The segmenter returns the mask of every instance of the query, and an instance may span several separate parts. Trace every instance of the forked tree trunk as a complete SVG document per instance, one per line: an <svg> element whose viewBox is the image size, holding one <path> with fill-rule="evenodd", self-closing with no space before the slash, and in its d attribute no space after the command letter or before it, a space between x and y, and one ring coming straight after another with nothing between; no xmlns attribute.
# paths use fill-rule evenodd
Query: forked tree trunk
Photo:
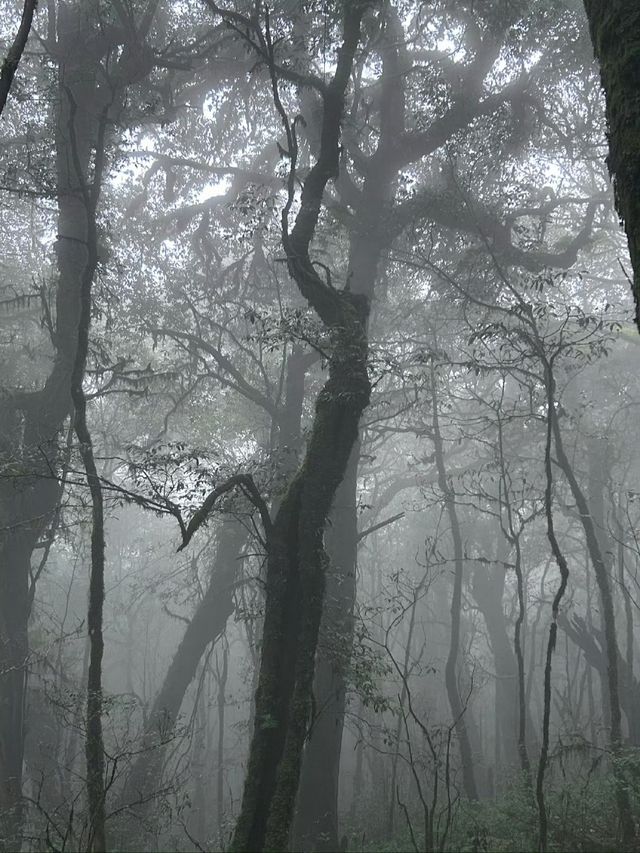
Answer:
<svg viewBox="0 0 640 853"><path fill-rule="evenodd" d="M485 566L480 566L474 573L472 585L472 594L483 616L487 630L496 673L496 741L506 772L511 773L520 766L518 747L518 695L517 686L518 670L516 658L508 633L503 606L504 585L506 569L503 565L494 565L490 570Z"/></svg>
<svg viewBox="0 0 640 853"><path fill-rule="evenodd" d="M322 538L336 491L343 479L357 437L360 415L369 402L370 384L367 368L368 347L366 329L369 302L364 296L334 289L319 276L309 257L309 248L315 232L326 184L338 173L340 127L346 91L360 35L360 25L367 3L356 0L343 5L344 39L339 51L335 75L323 91L323 112L319 156L304 182L300 209L291 233L288 229L288 216L293 198L297 142L280 103L275 68L271 67L276 103L285 124L292 163L289 185L290 197L283 213L283 243L291 276L326 326L330 336L329 377L316 401L315 414L304 460L279 507L270 532L266 579L265 616L253 731L241 809L231 847L236 851L287 850L298 785L302 755L311 715L315 656L323 604L327 559Z"/></svg>

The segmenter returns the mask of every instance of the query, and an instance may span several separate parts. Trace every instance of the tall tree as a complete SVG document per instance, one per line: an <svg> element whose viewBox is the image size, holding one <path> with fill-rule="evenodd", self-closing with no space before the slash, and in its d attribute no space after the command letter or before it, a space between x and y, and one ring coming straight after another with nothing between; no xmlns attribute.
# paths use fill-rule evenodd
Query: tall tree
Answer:
<svg viewBox="0 0 640 853"><path fill-rule="evenodd" d="M328 379L318 397L305 457L277 512L268 539L265 612L254 726L242 804L233 842L234 850L285 849L288 845L304 743L310 717L314 662L324 594L326 559L323 543L324 530L336 490L343 478L357 436L360 414L369 402L370 384L367 369L367 346L366 323L370 305L365 295L336 290L329 280L322 280L309 255L327 183L338 176L340 128L354 57L360 42L360 23L370 3L359 1L343 5L343 38L334 75L328 84L310 81L323 98L319 153L303 184L300 207L292 229L288 224L295 193L298 146L296 123L290 121L281 100L268 13L262 32L251 19L240 20L243 27L256 38L269 63L275 104L285 129L289 157L288 199L282 214L282 240L290 275L326 327L331 341ZM209 1L208 5L237 27L238 15L225 12Z"/></svg>

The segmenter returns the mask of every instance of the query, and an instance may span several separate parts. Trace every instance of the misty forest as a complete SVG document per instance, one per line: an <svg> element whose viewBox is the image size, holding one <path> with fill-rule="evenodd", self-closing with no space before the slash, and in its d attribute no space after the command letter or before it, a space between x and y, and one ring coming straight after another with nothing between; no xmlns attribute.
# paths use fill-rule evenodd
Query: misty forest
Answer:
<svg viewBox="0 0 640 853"><path fill-rule="evenodd" d="M631 0L0 0L0 853L36 851L360 851L640 851L640 338L636 308L640 291L640 2Z"/></svg>

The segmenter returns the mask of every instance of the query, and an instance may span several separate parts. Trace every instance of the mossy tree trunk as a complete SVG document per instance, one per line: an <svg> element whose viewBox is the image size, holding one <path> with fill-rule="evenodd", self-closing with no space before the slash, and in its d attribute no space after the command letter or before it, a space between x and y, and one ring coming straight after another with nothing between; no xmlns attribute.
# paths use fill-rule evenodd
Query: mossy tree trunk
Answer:
<svg viewBox="0 0 640 853"><path fill-rule="evenodd" d="M334 851L339 849L338 805L340 760L345 711L347 671L353 639L353 609L356 591L356 562L358 537L356 497L357 474L360 448L358 441L352 453L345 476L337 492L332 509L331 523L326 536L326 548L330 559L313 689L316 712L304 754L294 829L294 850Z"/></svg>
<svg viewBox="0 0 640 853"><path fill-rule="evenodd" d="M327 183L337 176L339 163L339 136L346 91L360 37L360 23L368 3L356 1L343 4L344 35L332 80L322 89L323 107L319 154L305 181L294 227L289 231L288 218L293 199L297 145L294 126L290 124L280 101L275 66L271 68L275 101L285 127L292 164L289 185L289 201L282 214L283 244L291 277L326 326L330 339L329 376L317 399L305 457L279 507L270 532L267 564L265 613L259 678L255 706L255 719L242 804L231 848L237 851L287 850L298 785L302 754L311 716L315 656L323 604L327 559L324 548L324 531L336 491L344 476L353 447L357 441L360 416L370 400L370 384L367 367L368 347L366 330L369 302L363 295L337 290L319 276L308 254L314 236Z"/></svg>

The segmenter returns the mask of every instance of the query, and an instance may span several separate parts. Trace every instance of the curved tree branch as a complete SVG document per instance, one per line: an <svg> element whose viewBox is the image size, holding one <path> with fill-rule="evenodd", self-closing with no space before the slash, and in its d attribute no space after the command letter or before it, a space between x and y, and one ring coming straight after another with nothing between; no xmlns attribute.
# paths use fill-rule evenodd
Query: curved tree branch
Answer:
<svg viewBox="0 0 640 853"><path fill-rule="evenodd" d="M0 115L2 114L16 72L25 47L32 24L33 18L37 5L37 0L25 0L19 29L5 59L0 72Z"/></svg>

